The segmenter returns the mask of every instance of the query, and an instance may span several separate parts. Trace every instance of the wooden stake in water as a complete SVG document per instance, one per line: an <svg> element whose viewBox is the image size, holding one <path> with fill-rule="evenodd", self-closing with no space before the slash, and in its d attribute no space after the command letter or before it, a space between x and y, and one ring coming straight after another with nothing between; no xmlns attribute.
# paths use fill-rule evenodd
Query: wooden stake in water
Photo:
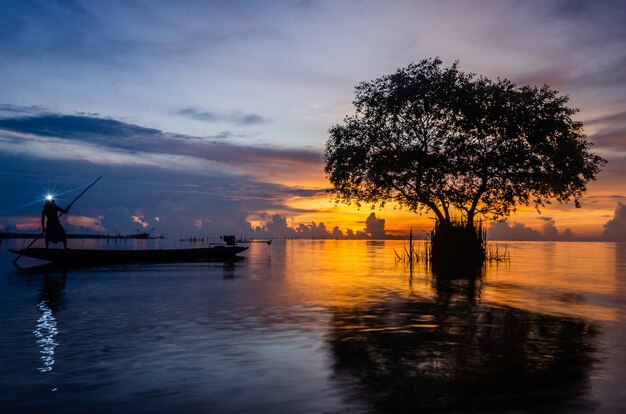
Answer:
<svg viewBox="0 0 626 414"><path fill-rule="evenodd" d="M413 244L412 231L412 227L410 227L409 244L409 261L411 268L413 264Z"/></svg>

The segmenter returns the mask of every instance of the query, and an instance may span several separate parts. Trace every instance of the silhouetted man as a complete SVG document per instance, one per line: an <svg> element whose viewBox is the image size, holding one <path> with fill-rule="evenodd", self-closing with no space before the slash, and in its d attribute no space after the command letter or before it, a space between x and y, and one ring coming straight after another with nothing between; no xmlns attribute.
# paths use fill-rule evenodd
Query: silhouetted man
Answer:
<svg viewBox="0 0 626 414"><path fill-rule="evenodd" d="M66 214L70 208L64 209L56 205L55 201L51 198L47 198L42 211L41 220L42 227L45 232L45 245L47 249L50 242L55 243L62 242L65 250L67 247L67 236L65 231L61 224L57 213L60 212Z"/></svg>

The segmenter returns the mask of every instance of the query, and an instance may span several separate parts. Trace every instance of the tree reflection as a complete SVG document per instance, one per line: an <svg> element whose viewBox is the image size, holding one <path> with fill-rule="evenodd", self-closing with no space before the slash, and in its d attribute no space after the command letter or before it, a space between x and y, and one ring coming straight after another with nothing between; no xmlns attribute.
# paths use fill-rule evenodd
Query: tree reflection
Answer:
<svg viewBox="0 0 626 414"><path fill-rule="evenodd" d="M366 399L378 412L410 412L447 409L500 409L505 407L542 405L570 401L583 394L594 359L596 326L584 320L545 315L509 307L499 307L480 303L480 278L455 279L447 277L434 280L437 295L435 299L412 298L406 299L391 298L359 307L337 309L333 315L328 339L336 377L358 385L355 397Z"/></svg>

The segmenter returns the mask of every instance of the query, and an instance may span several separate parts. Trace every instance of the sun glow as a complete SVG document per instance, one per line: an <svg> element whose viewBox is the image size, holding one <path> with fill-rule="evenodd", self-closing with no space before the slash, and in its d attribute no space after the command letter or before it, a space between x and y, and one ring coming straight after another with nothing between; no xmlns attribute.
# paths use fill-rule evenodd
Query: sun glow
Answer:
<svg viewBox="0 0 626 414"><path fill-rule="evenodd" d="M354 231L364 230L366 218L373 212L379 217L386 220L385 230L389 235L408 235L409 229L413 229L414 235L421 238L422 233L431 229L433 225L433 221L428 214L420 214L401 209L389 202L385 207L373 209L369 206L361 206L338 204L331 200L327 195L323 194L316 197L295 197L287 201L287 206L293 211L299 212L293 216L294 223L318 223L323 222L329 230L336 226L345 233L348 228Z"/></svg>
<svg viewBox="0 0 626 414"><path fill-rule="evenodd" d="M365 227L365 220L373 211L379 219L385 219L385 233L392 236L407 236L411 228L415 238L425 238L434 225L434 215L428 212L416 213L401 208L393 203L389 203L382 207L361 206L338 204L332 201L326 193L313 197L294 197L286 200L287 210L274 212L288 218L288 222L292 227L302 223L325 223L326 229L331 230L336 226L345 234L347 230L360 231ZM615 199L603 204L594 199L592 203L585 203L582 209L575 208L572 203L563 205L556 203L550 205L538 212L534 207L521 206L506 219L511 224L522 223L527 227L538 232L542 235L546 232L546 227L554 227L561 235L569 228L574 237L596 237L600 235L603 224L612 217L615 209ZM265 219L254 216L249 218L254 220L254 225L263 225ZM487 228L494 223L483 218L483 225Z"/></svg>

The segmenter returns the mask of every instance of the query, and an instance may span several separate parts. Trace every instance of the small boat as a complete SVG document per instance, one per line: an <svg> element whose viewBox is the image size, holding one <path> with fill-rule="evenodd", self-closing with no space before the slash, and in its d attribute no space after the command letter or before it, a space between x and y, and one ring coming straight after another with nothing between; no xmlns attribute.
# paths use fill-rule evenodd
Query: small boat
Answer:
<svg viewBox="0 0 626 414"><path fill-rule="evenodd" d="M215 245L203 248L173 249L118 250L114 249L109 250L101 249L97 250L77 249L58 249L32 248L16 250L8 249L13 253L24 256L59 264L75 265L121 263L150 262L154 263L163 262L176 262L231 259L248 248L243 246L231 245Z"/></svg>

